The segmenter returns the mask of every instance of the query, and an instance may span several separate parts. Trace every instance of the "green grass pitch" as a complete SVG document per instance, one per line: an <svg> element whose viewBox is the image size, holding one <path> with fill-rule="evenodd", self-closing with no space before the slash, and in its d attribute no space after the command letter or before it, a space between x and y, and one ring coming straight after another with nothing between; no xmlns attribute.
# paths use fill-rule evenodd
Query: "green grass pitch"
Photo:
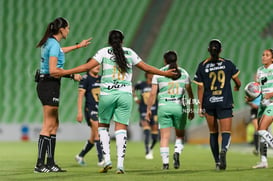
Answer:
<svg viewBox="0 0 273 181"><path fill-rule="evenodd" d="M145 160L144 155L144 147L142 142L128 142L127 147L127 151L125 161L125 169L126 173L122 175L115 174L116 162L116 158L115 141L111 142L111 153L113 165L113 169L106 173L98 173L97 159L95 149L92 149L86 156L85 160L88 164L85 166L80 166L75 162L74 157L80 150L83 146L84 142L57 142L56 151L56 160L59 165L69 171L65 173L33 173L34 166L36 161L37 153L37 142L0 142L0 181L11 180L55 180L100 181L147 181L194 181L198 180L203 181L212 181L216 180L223 181L232 181L271 180L273 176L273 163L272 152L269 152L269 168L256 170L250 167L260 159L251 153L252 147L248 145L231 145L230 149L227 155L227 171L215 171L215 167L209 147L206 145L194 145L186 144L181 156L181 168L176 170L172 167L172 159L173 143L170 148L171 153L170 158L170 169L167 171L161 169L161 158L159 152L159 144L157 144L154 150L154 160Z"/></svg>

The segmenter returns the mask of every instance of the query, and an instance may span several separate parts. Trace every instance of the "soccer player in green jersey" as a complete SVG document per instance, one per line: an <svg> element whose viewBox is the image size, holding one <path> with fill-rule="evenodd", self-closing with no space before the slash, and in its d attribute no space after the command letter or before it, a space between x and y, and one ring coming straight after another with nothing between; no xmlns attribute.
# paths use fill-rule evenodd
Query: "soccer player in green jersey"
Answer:
<svg viewBox="0 0 273 181"><path fill-rule="evenodd" d="M74 73L84 72L100 64L102 65L102 73L100 91L99 110L99 127L98 129L104 156L104 168L99 172L104 173L111 169L112 165L110 153L110 142L109 131L110 121L113 119L115 123L115 132L117 155L117 174L124 174L124 160L126 151L127 133L127 128L131 114L133 100L132 91L132 81L133 65L149 73L163 75L161 76L173 77L178 76L174 69L163 71L158 69L145 63L141 59L132 49L122 46L124 36L122 32L118 30L113 30L109 32L108 43L110 46L100 49L89 62L72 69L67 70L59 69L58 75L64 75Z"/></svg>
<svg viewBox="0 0 273 181"><path fill-rule="evenodd" d="M187 72L182 68L177 66L177 53L173 51L169 51L164 54L164 60L165 66L160 70L166 71L166 70L175 68L179 73L176 78L169 78L157 75L154 76L152 82L152 88L149 100L147 106L147 113L146 118L149 122L152 114L151 107L155 99L158 91L158 119L161 139L160 140L160 153L162 158L163 166L163 170L169 169L169 143L171 132L172 127L176 128L175 129L176 135L175 148L173 156L174 164L174 168L177 169L180 167L180 162L179 158L182 151L184 147L183 142L185 132L185 128L187 119L187 112L190 120L194 118L193 106L192 101L194 97L192 91L190 78ZM186 105L182 102L190 102L190 108L188 112ZM186 101L185 94L186 90L191 101Z"/></svg>
<svg viewBox="0 0 273 181"><path fill-rule="evenodd" d="M260 83L262 92L262 97L257 116L259 121L258 122L258 133L260 137L260 157L261 161L256 165L252 167L255 168L266 168L268 167L267 158L267 144L269 144L272 148L273 146L273 138L271 134L267 131L273 119L273 63L273 49L266 49L268 50L264 50L262 57L262 62L263 66L257 69L257 81Z"/></svg>

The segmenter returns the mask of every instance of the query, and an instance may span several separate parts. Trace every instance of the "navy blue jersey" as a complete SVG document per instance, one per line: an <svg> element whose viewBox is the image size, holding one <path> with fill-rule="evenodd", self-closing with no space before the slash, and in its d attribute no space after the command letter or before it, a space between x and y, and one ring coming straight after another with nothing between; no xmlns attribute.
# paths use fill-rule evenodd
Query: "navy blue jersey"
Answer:
<svg viewBox="0 0 273 181"><path fill-rule="evenodd" d="M151 84L147 84L147 82L145 81L141 81L137 83L134 88L135 90L139 90L141 93L141 98L139 106L139 112L142 113L146 113L148 98L150 97L151 87L152 85ZM157 99L153 105L152 104L151 110L153 115L156 115L157 113Z"/></svg>
<svg viewBox="0 0 273 181"><path fill-rule="evenodd" d="M101 76L97 77L99 78L92 77L88 72L86 75L82 76L82 80L79 83L79 88L85 89L86 90L85 95L85 108L87 108L91 111L98 111L98 104L100 92L100 84Z"/></svg>
<svg viewBox="0 0 273 181"><path fill-rule="evenodd" d="M239 71L235 65L229 60L220 58L216 61L210 61L210 59L207 59L200 63L196 72L194 79L195 83L204 87L203 102L203 108L213 109L216 108L233 108L233 101L231 85L230 80L238 75Z"/></svg>

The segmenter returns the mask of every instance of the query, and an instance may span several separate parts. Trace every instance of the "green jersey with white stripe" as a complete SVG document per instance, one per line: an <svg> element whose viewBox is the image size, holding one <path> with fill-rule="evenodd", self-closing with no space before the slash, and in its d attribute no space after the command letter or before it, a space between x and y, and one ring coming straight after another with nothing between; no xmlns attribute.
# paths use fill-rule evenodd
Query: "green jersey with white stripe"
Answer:
<svg viewBox="0 0 273 181"><path fill-rule="evenodd" d="M166 105L181 104L182 99L185 93L185 86L186 84L190 84L190 78L188 73L183 68L179 67L178 67L181 72L181 76L180 78L176 80L172 80L171 78L163 77L165 76L155 75L153 77L152 84L157 84L158 86L159 91L158 96L158 105L161 106ZM162 68L159 70L166 71L169 69L169 65L167 65Z"/></svg>
<svg viewBox="0 0 273 181"><path fill-rule="evenodd" d="M270 66L266 68L263 66L258 68L257 73L257 81L260 82L262 92L262 96L263 98L266 93L270 93L273 92L273 64L270 65ZM261 103L267 106L268 104L273 105L273 97L271 97L269 101L268 99L267 101L262 98L262 99Z"/></svg>
<svg viewBox="0 0 273 181"><path fill-rule="evenodd" d="M106 47L101 49L94 55L93 59L94 59L102 65L102 69L101 86L100 95L118 94L123 93L132 93L132 81L131 83L132 77L132 66L137 64L141 61L143 61L141 59L132 49L124 47L123 48L128 66L129 68L127 72L123 73L120 72L116 63L115 56L113 52L112 47Z"/></svg>

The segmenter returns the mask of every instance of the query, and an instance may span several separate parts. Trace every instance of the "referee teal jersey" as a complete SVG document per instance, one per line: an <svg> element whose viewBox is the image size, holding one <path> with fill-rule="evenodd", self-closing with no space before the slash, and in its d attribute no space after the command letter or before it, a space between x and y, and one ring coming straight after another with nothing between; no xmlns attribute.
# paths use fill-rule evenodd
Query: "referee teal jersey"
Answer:
<svg viewBox="0 0 273 181"><path fill-rule="evenodd" d="M57 64L57 68L64 68L65 58L64 53L61 48L59 42L54 38L48 38L48 39L45 44L41 47L41 55L40 70L41 74L49 74L49 58L53 56L53 57L57 57L58 61Z"/></svg>

